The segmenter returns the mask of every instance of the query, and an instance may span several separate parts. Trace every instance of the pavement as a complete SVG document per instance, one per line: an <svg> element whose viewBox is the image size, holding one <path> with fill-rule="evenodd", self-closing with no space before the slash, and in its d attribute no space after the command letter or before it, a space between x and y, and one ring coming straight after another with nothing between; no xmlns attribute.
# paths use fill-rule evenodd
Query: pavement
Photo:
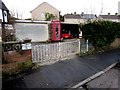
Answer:
<svg viewBox="0 0 120 90"><path fill-rule="evenodd" d="M92 80L86 84L86 85L89 90L93 88L103 88L101 89L105 88L110 89L112 88L113 90L113 88L117 90L118 87L120 90L120 83L119 85L120 75L120 66L119 68L116 64L116 66L112 68L106 72L102 75Z"/></svg>
<svg viewBox="0 0 120 90"><path fill-rule="evenodd" d="M3 89L9 88L28 88L26 89L33 88L68 88L73 87L79 83L96 74L100 72L111 65L118 62L118 61L120 57L120 49L117 49L109 51L103 53L90 56L78 57L77 55L75 58L63 61L60 61L56 63L49 65L47 65L40 67L41 68L35 71L30 73L29 74L17 79L9 81L3 84Z"/></svg>

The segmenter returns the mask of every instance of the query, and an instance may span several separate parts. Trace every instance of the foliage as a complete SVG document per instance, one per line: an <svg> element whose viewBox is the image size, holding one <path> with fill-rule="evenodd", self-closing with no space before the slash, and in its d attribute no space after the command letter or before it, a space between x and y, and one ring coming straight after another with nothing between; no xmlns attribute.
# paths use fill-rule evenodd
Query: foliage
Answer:
<svg viewBox="0 0 120 90"><path fill-rule="evenodd" d="M14 23L15 20L19 20L20 19L12 16L9 17L9 22L12 23Z"/></svg>
<svg viewBox="0 0 120 90"><path fill-rule="evenodd" d="M16 78L20 76L22 76L30 72L33 72L31 71L38 69L36 68L40 68L35 64L33 64L31 60L27 60L29 61L22 62L18 62L14 63L4 64L2 67L2 73L3 77L1 78L3 78L3 82L7 80Z"/></svg>
<svg viewBox="0 0 120 90"><path fill-rule="evenodd" d="M5 39L6 42L15 41L17 40L16 36L14 34L12 35L8 34L10 35L6 35L6 41Z"/></svg>
<svg viewBox="0 0 120 90"><path fill-rule="evenodd" d="M120 38L120 23L119 22L117 27L118 29L117 37Z"/></svg>
<svg viewBox="0 0 120 90"><path fill-rule="evenodd" d="M95 22L91 22L82 26L81 30L83 31L83 36L84 38L89 40L93 45L94 46L96 47L94 48L103 48L107 46L111 46L110 45L115 39L116 38L119 36L120 32L120 23L108 21L93 21Z"/></svg>
<svg viewBox="0 0 120 90"><path fill-rule="evenodd" d="M26 71L33 67L32 61L28 60L30 61L28 61L21 63L18 64L20 71Z"/></svg>
<svg viewBox="0 0 120 90"><path fill-rule="evenodd" d="M64 21L64 16L60 15L60 21Z"/></svg>
<svg viewBox="0 0 120 90"><path fill-rule="evenodd" d="M48 21L52 20L56 18L53 14L47 12L46 14L45 12L45 20Z"/></svg>

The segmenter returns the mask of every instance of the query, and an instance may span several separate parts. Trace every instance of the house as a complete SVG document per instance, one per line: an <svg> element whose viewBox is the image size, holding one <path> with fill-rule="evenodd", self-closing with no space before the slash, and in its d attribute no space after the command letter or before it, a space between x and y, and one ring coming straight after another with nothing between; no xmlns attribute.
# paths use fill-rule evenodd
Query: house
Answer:
<svg viewBox="0 0 120 90"><path fill-rule="evenodd" d="M110 15L110 13L107 14L109 15L99 15L98 19L101 20L106 20L116 22L118 22L118 14L116 12L115 15Z"/></svg>
<svg viewBox="0 0 120 90"><path fill-rule="evenodd" d="M64 17L64 21L67 22L80 23L87 23L90 19L92 21L97 19L97 16L93 14L84 14L83 12L80 14L76 14L76 12L73 13L75 14L65 14Z"/></svg>
<svg viewBox="0 0 120 90"><path fill-rule="evenodd" d="M81 18L80 14L75 14L77 13L71 14L73 13L69 14L65 14L64 17L64 22L70 22L77 23L81 23Z"/></svg>
<svg viewBox="0 0 120 90"><path fill-rule="evenodd" d="M9 12L8 8L6 7L4 3L0 0L0 22L8 22L9 19L8 19L10 15Z"/></svg>
<svg viewBox="0 0 120 90"><path fill-rule="evenodd" d="M0 42L5 41L6 36L5 31L6 33L5 27L5 23L6 25L9 21L9 16L10 16L8 8L6 7L4 3L0 0L0 23L3 23L1 24L0 25Z"/></svg>
<svg viewBox="0 0 120 90"><path fill-rule="evenodd" d="M118 3L118 15L120 15L120 0Z"/></svg>
<svg viewBox="0 0 120 90"><path fill-rule="evenodd" d="M97 20L97 16L93 14L84 14L84 12L81 13L81 17L84 21L84 23L87 23L89 21L93 21Z"/></svg>
<svg viewBox="0 0 120 90"><path fill-rule="evenodd" d="M48 3L46 2L44 2L42 3L36 7L36 8L31 11L31 19L34 20L46 20L45 16L47 13L52 14L55 18L53 19L59 19L59 10L52 6Z"/></svg>
<svg viewBox="0 0 120 90"><path fill-rule="evenodd" d="M118 3L118 20L120 23L120 0Z"/></svg>
<svg viewBox="0 0 120 90"><path fill-rule="evenodd" d="M8 9L4 3L0 0L0 22L3 24L0 24L0 42L6 42L12 40L13 35L15 38L15 30L13 26L14 26L14 23L10 22L10 17L11 17ZM1 41L1 39L2 39L2 40Z"/></svg>

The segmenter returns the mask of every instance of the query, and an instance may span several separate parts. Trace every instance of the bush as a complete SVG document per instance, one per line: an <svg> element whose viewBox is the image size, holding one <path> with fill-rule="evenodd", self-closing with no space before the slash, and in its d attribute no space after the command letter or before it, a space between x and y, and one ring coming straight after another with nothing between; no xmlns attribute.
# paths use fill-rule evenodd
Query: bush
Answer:
<svg viewBox="0 0 120 90"><path fill-rule="evenodd" d="M91 22L82 26L81 29L83 32L83 36L84 38L89 40L93 45L95 48L96 49L101 48L105 49L104 48L111 46L110 45L115 39L116 38L120 35L120 23L108 21L93 21L95 22Z"/></svg>
<svg viewBox="0 0 120 90"><path fill-rule="evenodd" d="M45 20L48 21L52 20L56 18L53 14L47 12L46 14L45 12Z"/></svg>

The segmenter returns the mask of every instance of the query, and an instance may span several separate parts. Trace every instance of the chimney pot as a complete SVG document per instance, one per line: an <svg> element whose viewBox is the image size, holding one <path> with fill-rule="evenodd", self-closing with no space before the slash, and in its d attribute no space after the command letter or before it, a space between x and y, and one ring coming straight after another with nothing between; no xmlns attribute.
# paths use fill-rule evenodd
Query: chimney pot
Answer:
<svg viewBox="0 0 120 90"><path fill-rule="evenodd" d="M110 15L110 13L107 14Z"/></svg>
<svg viewBox="0 0 120 90"><path fill-rule="evenodd" d="M73 13L76 14L76 12Z"/></svg>
<svg viewBox="0 0 120 90"><path fill-rule="evenodd" d="M85 12L80 13L83 15L84 13Z"/></svg>
<svg viewBox="0 0 120 90"><path fill-rule="evenodd" d="M118 15L118 13L115 13L115 15Z"/></svg>

